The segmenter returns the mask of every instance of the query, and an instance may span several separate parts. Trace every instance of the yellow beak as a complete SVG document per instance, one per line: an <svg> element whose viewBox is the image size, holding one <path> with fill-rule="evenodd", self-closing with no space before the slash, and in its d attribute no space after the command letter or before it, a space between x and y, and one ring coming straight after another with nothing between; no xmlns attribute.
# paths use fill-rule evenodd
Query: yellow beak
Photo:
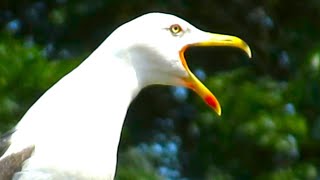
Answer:
<svg viewBox="0 0 320 180"><path fill-rule="evenodd" d="M209 33L205 32L206 34L207 39L202 39L197 42L184 46L180 51L179 55L183 65L189 75L188 78L183 79L184 83L185 86L193 90L212 108L213 108L218 115L221 115L221 109L219 101L216 98L200 81L190 70L186 62L184 55L185 50L189 47L192 46L222 46L239 48L242 49L251 59L251 51L248 45L244 41L239 38L234 36L224 35Z"/></svg>

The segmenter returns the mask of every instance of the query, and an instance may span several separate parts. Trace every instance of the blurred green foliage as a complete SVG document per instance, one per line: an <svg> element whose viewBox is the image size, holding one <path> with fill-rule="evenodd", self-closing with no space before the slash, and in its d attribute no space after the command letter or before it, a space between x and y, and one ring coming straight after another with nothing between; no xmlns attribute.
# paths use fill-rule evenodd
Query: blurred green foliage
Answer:
<svg viewBox="0 0 320 180"><path fill-rule="evenodd" d="M0 44L0 99L0 118L1 116L0 126L2 131L7 130L13 127L23 114L40 95L54 83L69 71L75 67L79 62L74 61L62 62L57 60L55 61L48 61L48 59L44 57L43 52L37 46L13 39L11 35L3 32L0 36L1 41Z"/></svg>
<svg viewBox="0 0 320 180"><path fill-rule="evenodd" d="M81 0L77 1L59 0L54 1L38 0L13 1L5 0L0 2L0 132L4 133L13 127L31 105L41 94L61 77L77 65L92 51L119 25L139 15L152 11L161 11L179 15L201 29L227 34L234 34L246 40L253 51L253 61L249 61L238 51L223 49L191 49L186 54L188 63L193 71L201 75L205 83L218 98L222 106L222 116L218 117L196 95L182 89L155 87L144 90L133 103L129 110L122 134L119 153L119 162L117 170L117 179L271 179L320 179L320 32L320 0L308 0L303 2L286 0L280 1L271 0L265 1L225 1L221 0L211 1L145 1Z"/></svg>

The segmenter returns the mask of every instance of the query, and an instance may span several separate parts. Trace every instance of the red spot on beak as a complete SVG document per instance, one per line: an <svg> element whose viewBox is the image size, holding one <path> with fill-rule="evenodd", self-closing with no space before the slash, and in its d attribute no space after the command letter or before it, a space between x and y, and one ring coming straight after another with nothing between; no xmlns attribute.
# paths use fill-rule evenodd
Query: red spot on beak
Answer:
<svg viewBox="0 0 320 180"><path fill-rule="evenodd" d="M214 108L217 108L218 104L217 100L212 96L206 96L204 99L206 103L210 106Z"/></svg>

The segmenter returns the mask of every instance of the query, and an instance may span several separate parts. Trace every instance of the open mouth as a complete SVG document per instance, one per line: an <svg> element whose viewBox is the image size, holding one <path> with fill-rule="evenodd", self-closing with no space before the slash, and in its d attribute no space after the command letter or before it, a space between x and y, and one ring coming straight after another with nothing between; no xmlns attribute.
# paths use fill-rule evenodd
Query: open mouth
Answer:
<svg viewBox="0 0 320 180"><path fill-rule="evenodd" d="M250 59L251 57L251 51L249 47L246 42L239 38L234 36L224 35L205 32L204 32L206 36L203 37L207 37L204 39L202 38L197 42L190 44L186 45L181 49L179 53L180 59L189 76L183 80L185 87L189 88L196 92L206 103L208 105L219 115L221 115L221 107L219 102L217 99L209 89L205 86L201 82L190 70L185 59L184 55L187 48L194 46L221 46L239 48L245 52L248 56Z"/></svg>

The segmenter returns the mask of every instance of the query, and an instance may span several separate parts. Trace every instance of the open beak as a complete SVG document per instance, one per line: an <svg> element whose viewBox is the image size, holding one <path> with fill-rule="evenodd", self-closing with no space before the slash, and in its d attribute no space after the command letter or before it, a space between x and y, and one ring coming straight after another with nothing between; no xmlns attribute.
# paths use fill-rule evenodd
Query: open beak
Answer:
<svg viewBox="0 0 320 180"><path fill-rule="evenodd" d="M218 115L221 115L221 108L219 103L215 96L203 85L200 81L190 70L186 62L184 55L184 53L188 47L195 46L218 46L233 47L242 49L251 59L251 51L248 45L244 41L237 37L233 36L217 34L205 32L202 32L204 36L201 36L201 37L197 43L197 41L191 44L189 44L183 47L180 51L179 55L183 65L189 75L187 78L183 79L184 83L185 86L191 89L201 96L202 99L212 108L213 108Z"/></svg>

